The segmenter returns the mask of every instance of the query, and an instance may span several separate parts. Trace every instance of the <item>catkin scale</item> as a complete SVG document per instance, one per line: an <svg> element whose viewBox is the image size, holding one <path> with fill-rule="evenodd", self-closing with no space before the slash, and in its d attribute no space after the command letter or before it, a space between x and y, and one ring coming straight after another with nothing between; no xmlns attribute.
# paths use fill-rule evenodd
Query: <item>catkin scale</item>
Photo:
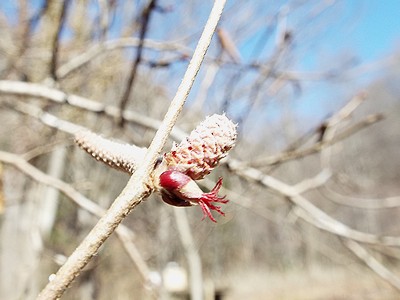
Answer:
<svg viewBox="0 0 400 300"><path fill-rule="evenodd" d="M178 145L174 144L170 152L166 153L164 157L166 164L171 167L176 167L189 176L194 180L198 180L203 178L211 172L218 164L220 160L226 156L228 152L235 144L237 133L235 124L224 115L220 115L214 114L201 123L193 130L189 136Z"/></svg>

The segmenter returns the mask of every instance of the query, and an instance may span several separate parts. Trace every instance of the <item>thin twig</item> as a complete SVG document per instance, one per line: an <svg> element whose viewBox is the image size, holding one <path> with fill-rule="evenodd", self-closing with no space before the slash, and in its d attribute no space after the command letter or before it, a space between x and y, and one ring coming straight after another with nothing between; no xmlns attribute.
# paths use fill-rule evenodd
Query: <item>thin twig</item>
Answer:
<svg viewBox="0 0 400 300"><path fill-rule="evenodd" d="M321 141L328 140L333 140L339 128L339 125L346 119L350 117L353 113L366 99L366 93L360 93L352 98L347 104L343 107L328 121L322 136L321 137ZM327 147L329 148L324 148L321 152L321 165L328 168L330 167L331 156L332 152L332 147Z"/></svg>
<svg viewBox="0 0 400 300"><path fill-rule="evenodd" d="M124 189L114 202L108 211L99 221L83 241L70 256L54 277L41 292L37 298L39 300L59 299L68 287L90 260L97 252L99 248L126 216L144 199L150 194L152 190L151 175L156 161L182 109L203 60L220 17L226 0L215 1L208 20L191 61L175 96L165 116L164 120L156 134L149 148L143 163L133 175Z"/></svg>
<svg viewBox="0 0 400 300"><path fill-rule="evenodd" d="M369 254L367 250L358 243L352 240L343 239L343 244L351 251L361 260L372 270L378 275L391 285L400 292L400 278L393 273L370 254Z"/></svg>
<svg viewBox="0 0 400 300"><path fill-rule="evenodd" d="M107 35L107 31L109 26L110 21L109 18L109 5L108 1L104 0L98 0L99 12L100 33L100 39L102 40L106 39Z"/></svg>
<svg viewBox="0 0 400 300"><path fill-rule="evenodd" d="M400 196L393 196L382 198L362 198L346 195L339 193L332 189L325 186L321 192L327 199L337 204L350 207L362 209L378 209L376 210L382 209L395 208L400 207Z"/></svg>
<svg viewBox="0 0 400 300"><path fill-rule="evenodd" d="M379 276L398 290L400 290L400 278L398 277L377 260L373 256L368 253L366 249L361 246L353 237L342 237L342 241L346 247L350 250L370 268L374 272ZM323 230L329 231L320 219L316 219L315 216L310 215L299 207L295 207L293 212L307 222ZM382 246L377 244L375 245Z"/></svg>
<svg viewBox="0 0 400 300"><path fill-rule="evenodd" d="M122 49L132 47L136 47L140 44L140 40L135 37L131 37L127 38L123 38L112 40L105 41L104 43L98 44L91 47L84 52L80 54L75 55L67 62L58 68L57 75L59 79L66 77L66 76L84 66L97 57L108 52L118 49ZM170 51L177 52L179 56L185 57L189 57L193 54L192 50L184 46L174 42L162 42L146 39L143 42L143 48L148 48L153 50L162 51Z"/></svg>
<svg viewBox="0 0 400 300"><path fill-rule="evenodd" d="M18 155L11 153L0 151L0 161L13 166L36 181L43 184L51 187L59 191L74 202L77 205L95 216L100 218L105 214L106 210L101 207L80 193L70 185L59 179L46 174L29 163L25 159ZM133 242L134 234L131 230L122 224L116 229L116 232L118 237L121 241L125 250L126 250L129 256L137 268L144 283L148 283L150 271ZM154 288L151 284L149 288Z"/></svg>
<svg viewBox="0 0 400 300"><path fill-rule="evenodd" d="M106 211L95 203L84 196L70 185L66 183L61 180L48 175L40 170L36 168L19 155L2 151L0 151L0 161L11 165L15 167L38 182L52 187L60 191L66 196L72 200L80 207L84 209L94 215L98 217L102 217Z"/></svg>
<svg viewBox="0 0 400 300"><path fill-rule="evenodd" d="M149 4L147 5L142 13L141 19L142 23L139 39L139 43L136 54L136 57L133 63L132 67L121 101L119 106L122 113L125 109L128 102L130 94L133 87L139 65L141 61L144 41L148 28L149 23L151 15L153 11L156 6L156 0L150 0ZM124 124L124 120L121 113L120 124L122 127Z"/></svg>
<svg viewBox="0 0 400 300"><path fill-rule="evenodd" d="M51 78L56 82L57 80L57 76L56 72L58 63L59 47L61 36L61 32L63 28L66 18L66 14L70 0L64 0L64 2L62 6L60 15L59 20L57 26L57 30L53 40L52 47L52 55L50 65L50 70L49 70Z"/></svg>
<svg viewBox="0 0 400 300"><path fill-rule="evenodd" d="M283 151L276 155L269 156L255 159L247 165L251 167L258 167L271 166L295 159L301 158L319 152L328 147L336 143L345 139L359 131L383 119L385 117L381 114L374 114L369 116L355 124L348 127L340 132L339 134L331 135L327 139L326 133L332 131L328 129L334 128L351 115L360 104L366 99L364 94L361 93L355 96L348 102L337 112L329 118L323 121L311 131L298 139ZM318 140L310 146L302 149L298 149L315 135L318 135Z"/></svg>
<svg viewBox="0 0 400 300"><path fill-rule="evenodd" d="M63 120L51 114L44 111L39 107L24 102L14 103L6 100L2 104L6 107L10 109L14 110L20 113L27 115L36 119L43 123L43 124L48 126L73 135L79 132L83 131L87 131L87 128L68 121Z"/></svg>
<svg viewBox="0 0 400 300"><path fill-rule="evenodd" d="M308 147L303 149L299 149L289 150L282 152L278 154L258 159L249 163L249 166L256 167L261 167L270 166L290 161L291 160L302 158L319 152L324 149L348 138L363 129L380 121L384 119L384 116L381 114L373 114L366 117L362 120L354 124L343 130L331 139L326 139L319 141Z"/></svg>
<svg viewBox="0 0 400 300"><path fill-rule="evenodd" d="M8 57L8 60L5 65L0 72L0 78L7 78L11 71L16 70L22 73L19 75L27 76L24 71L21 67L20 61L24 58L24 55L29 48L31 39L31 34L34 27L47 11L48 7L50 1L43 1L41 6L38 10L33 16L28 19L19 17L21 18L18 21L18 25L21 26L21 35L15 40L20 40L20 44L17 49L11 52L14 55ZM26 9L25 7L20 9ZM16 29L19 30L19 28Z"/></svg>
<svg viewBox="0 0 400 300"><path fill-rule="evenodd" d="M109 117L114 118L118 118L121 114L121 113L118 107L106 105L96 101L76 95L68 94L58 89L48 87L42 84L38 84L16 81L0 80L0 93L23 96L34 97L49 100L61 104L66 104L98 114L104 114ZM133 111L124 111L122 114L125 121L134 123L141 126L157 131L161 124L159 120L154 119ZM180 140L186 136L186 134L177 128L174 128L171 133L175 139Z"/></svg>
<svg viewBox="0 0 400 300"><path fill-rule="evenodd" d="M315 226L336 235L364 243L400 247L400 237L390 236L378 236L353 229L329 215L317 207L306 198L299 193L304 192L273 177L265 174L254 168L243 168L241 162L231 159L230 158L228 165L229 169L241 177L250 180L254 181L264 186L285 197L298 207L298 215Z"/></svg>

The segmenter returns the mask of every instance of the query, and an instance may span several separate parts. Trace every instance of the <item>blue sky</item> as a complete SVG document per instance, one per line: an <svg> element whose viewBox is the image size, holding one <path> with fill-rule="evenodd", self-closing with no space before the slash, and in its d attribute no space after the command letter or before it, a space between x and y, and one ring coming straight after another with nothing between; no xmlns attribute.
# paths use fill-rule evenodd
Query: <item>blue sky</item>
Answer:
<svg viewBox="0 0 400 300"><path fill-rule="evenodd" d="M400 47L400 0L368 0L366 1L348 1L351 2L364 2L362 4L365 8L363 15L358 22L359 23L351 34L349 41L350 45L357 49L358 53L362 59L367 61L369 60L378 59L394 50L396 46Z"/></svg>
<svg viewBox="0 0 400 300"><path fill-rule="evenodd" d="M298 62L297 68L306 71L318 71L325 68L329 69L340 63L340 58L347 57L354 57L357 65L367 64L383 60L396 52L400 52L400 0L388 0L382 1L374 0L362 1L343 1L344 5L340 11L344 13L337 16L337 21L332 23L332 28L323 32L322 36L316 40L313 51L306 51L302 60ZM300 112L314 121L335 110L346 101L384 73L384 67L365 74L359 78L348 78L348 82L341 82L336 84L328 83L309 83L310 88L296 103Z"/></svg>
<svg viewBox="0 0 400 300"><path fill-rule="evenodd" d="M327 70L331 68L344 57L355 57L357 65L380 60L400 49L400 0L337 0L334 8L334 13L328 12L327 18L335 17L325 23L333 25L323 29L319 36L314 37L311 44L306 44L302 52L300 43L308 38L306 33L301 41L297 41L298 51L298 60L292 65L293 70L305 72ZM363 86L374 80L377 73L364 75L363 80L359 79L349 83L346 91L346 86L328 85L316 82L305 82L304 87L304 92L295 103L303 114L313 117L320 118L324 114L334 109ZM303 28L297 24L301 24L302 17L310 11L301 11L296 14L288 14L288 26L296 31ZM0 2L0 9L12 20L16 20L14 13L16 1L4 0ZM251 62L250 49L252 42L248 40L240 49L246 62ZM179 1L165 0L160 0L160 3L174 4L178 8ZM43 0L33 0L29 3L36 9ZM261 4L265 1L265 5L270 5L271 1L259 0ZM174 17L167 14L159 17ZM324 22L324 14L319 22ZM312 34L312 26L309 26L310 33ZM333 99L342 99L342 101L333 101ZM281 4L272 2L277 7ZM241 6L246 6L245 0ZM209 7L211 1L206 4ZM205 17L209 11L205 12Z"/></svg>
<svg viewBox="0 0 400 300"><path fill-rule="evenodd" d="M335 27L324 33L319 42L319 46L337 52L343 49L352 49L363 62L379 59L388 54L396 48L400 48L400 0L339 0L344 6L343 15L337 17L343 21L341 26L340 22L336 22ZM17 20L13 16L15 11L16 1L4 0L0 2L0 9L13 20ZM34 0L30 2L32 7L38 8L44 0ZM174 1L164 1L169 4L174 3ZM289 15L289 27L291 20ZM246 51L242 53L246 57ZM341 47L336 47L339 43ZM269 1L265 1L266 5Z"/></svg>
<svg viewBox="0 0 400 300"><path fill-rule="evenodd" d="M342 15L337 18L343 22L337 22L334 26L321 41L321 43L335 45L340 44L345 48L356 50L356 54L364 61L368 61L374 59L378 59L392 51L396 43L400 46L400 0L385 0L381 1L375 0L360 1L354 0L352 1L345 1L345 9Z"/></svg>
<svg viewBox="0 0 400 300"><path fill-rule="evenodd" d="M382 55L386 55L395 46L400 44L400 0L342 0L346 8L344 13L348 16L339 16L344 19L343 27L336 23L336 27L325 37L326 43L335 43L341 40L342 44L355 49L363 60L379 59ZM0 10L7 12L6 15L11 17L15 11L16 1L4 0L0 2ZM37 8L41 4L43 0L34 0L30 2L31 6ZM355 19L354 24L349 28L345 28L349 23L350 18ZM174 3L174 1L165 1L168 3ZM269 1L265 1L266 5Z"/></svg>

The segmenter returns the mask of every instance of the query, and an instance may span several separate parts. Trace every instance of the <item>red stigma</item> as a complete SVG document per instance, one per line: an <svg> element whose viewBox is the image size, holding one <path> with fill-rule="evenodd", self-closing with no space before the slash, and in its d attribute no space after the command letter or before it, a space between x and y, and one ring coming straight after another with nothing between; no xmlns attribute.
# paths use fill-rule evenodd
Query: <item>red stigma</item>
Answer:
<svg viewBox="0 0 400 300"><path fill-rule="evenodd" d="M204 193L198 201L198 202L201 207L203 211L203 216L204 214L203 220L205 217L209 217L211 221L216 222L216 219L212 216L211 211L211 210L215 210L216 211L221 215L225 216L224 212L222 212L221 208L222 207L213 205L212 203L220 203L225 204L229 202L229 200L226 200L225 197L219 197L218 194L219 190L222 185L222 178L219 178L218 182L216 184L212 190L208 193Z"/></svg>
<svg viewBox="0 0 400 300"><path fill-rule="evenodd" d="M160 185L163 189L161 192L163 201L174 206L183 206L200 205L204 215L203 219L207 217L212 221L216 223L216 219L212 215L211 211L215 211L221 215L225 215L221 209L222 208L214 203L226 204L229 201L222 197L217 196L222 184L222 178L219 179L213 189L209 193L204 193L190 176L176 170L169 170L162 173L159 178L160 180Z"/></svg>

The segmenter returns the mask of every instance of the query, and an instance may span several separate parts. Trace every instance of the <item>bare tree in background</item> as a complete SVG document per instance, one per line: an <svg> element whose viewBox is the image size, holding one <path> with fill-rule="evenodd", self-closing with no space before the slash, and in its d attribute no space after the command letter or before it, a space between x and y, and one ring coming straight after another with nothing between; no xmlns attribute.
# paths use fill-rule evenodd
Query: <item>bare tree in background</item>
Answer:
<svg viewBox="0 0 400 300"><path fill-rule="evenodd" d="M208 298L210 294L228 292L232 299L255 298L245 287L262 297L275 297L263 290L272 272L298 270L304 274L316 268L344 270L350 279L354 272L364 277L363 267L367 267L382 279L376 291L377 299L399 296L400 279L397 275L400 240L398 216L400 206L398 143L398 59L394 56L370 65L356 65L345 55L333 60L320 55L320 69L312 72L296 71L302 59L315 45L344 8L342 1L275 1L267 5L262 1L228 1L196 82L177 125L170 118L169 129L162 121L169 108L178 114L179 108L170 104L192 57L213 5L212 1L78 1L27 1L21 0L0 12L0 112L3 125L0 129L1 220L0 267L0 299L34 299L101 218L129 181L147 178L162 147L168 153L173 141L180 142L207 115L224 112L238 124L239 135L236 148L213 174L200 182L204 190L211 190L220 175L224 177L223 193L230 200L225 217L217 217L217 224L203 220L197 209L172 208L162 202L156 193L135 208L85 268L63 298L68 299L141 299L166 298L167 291L161 276L169 262L175 262L188 270L190 288L185 286L181 293L192 293L192 299ZM157 131L158 145L149 147L152 157L130 180L126 174L97 163L73 144L73 132L87 128L108 139L122 141L143 149L148 147ZM295 108L323 84L328 86L330 115L308 120ZM346 84L370 72L384 69L388 73L360 92ZM251 286L252 274L257 274L266 281L256 288ZM330 293L351 293L345 288L332 288ZM313 299L310 290L306 299Z"/></svg>

